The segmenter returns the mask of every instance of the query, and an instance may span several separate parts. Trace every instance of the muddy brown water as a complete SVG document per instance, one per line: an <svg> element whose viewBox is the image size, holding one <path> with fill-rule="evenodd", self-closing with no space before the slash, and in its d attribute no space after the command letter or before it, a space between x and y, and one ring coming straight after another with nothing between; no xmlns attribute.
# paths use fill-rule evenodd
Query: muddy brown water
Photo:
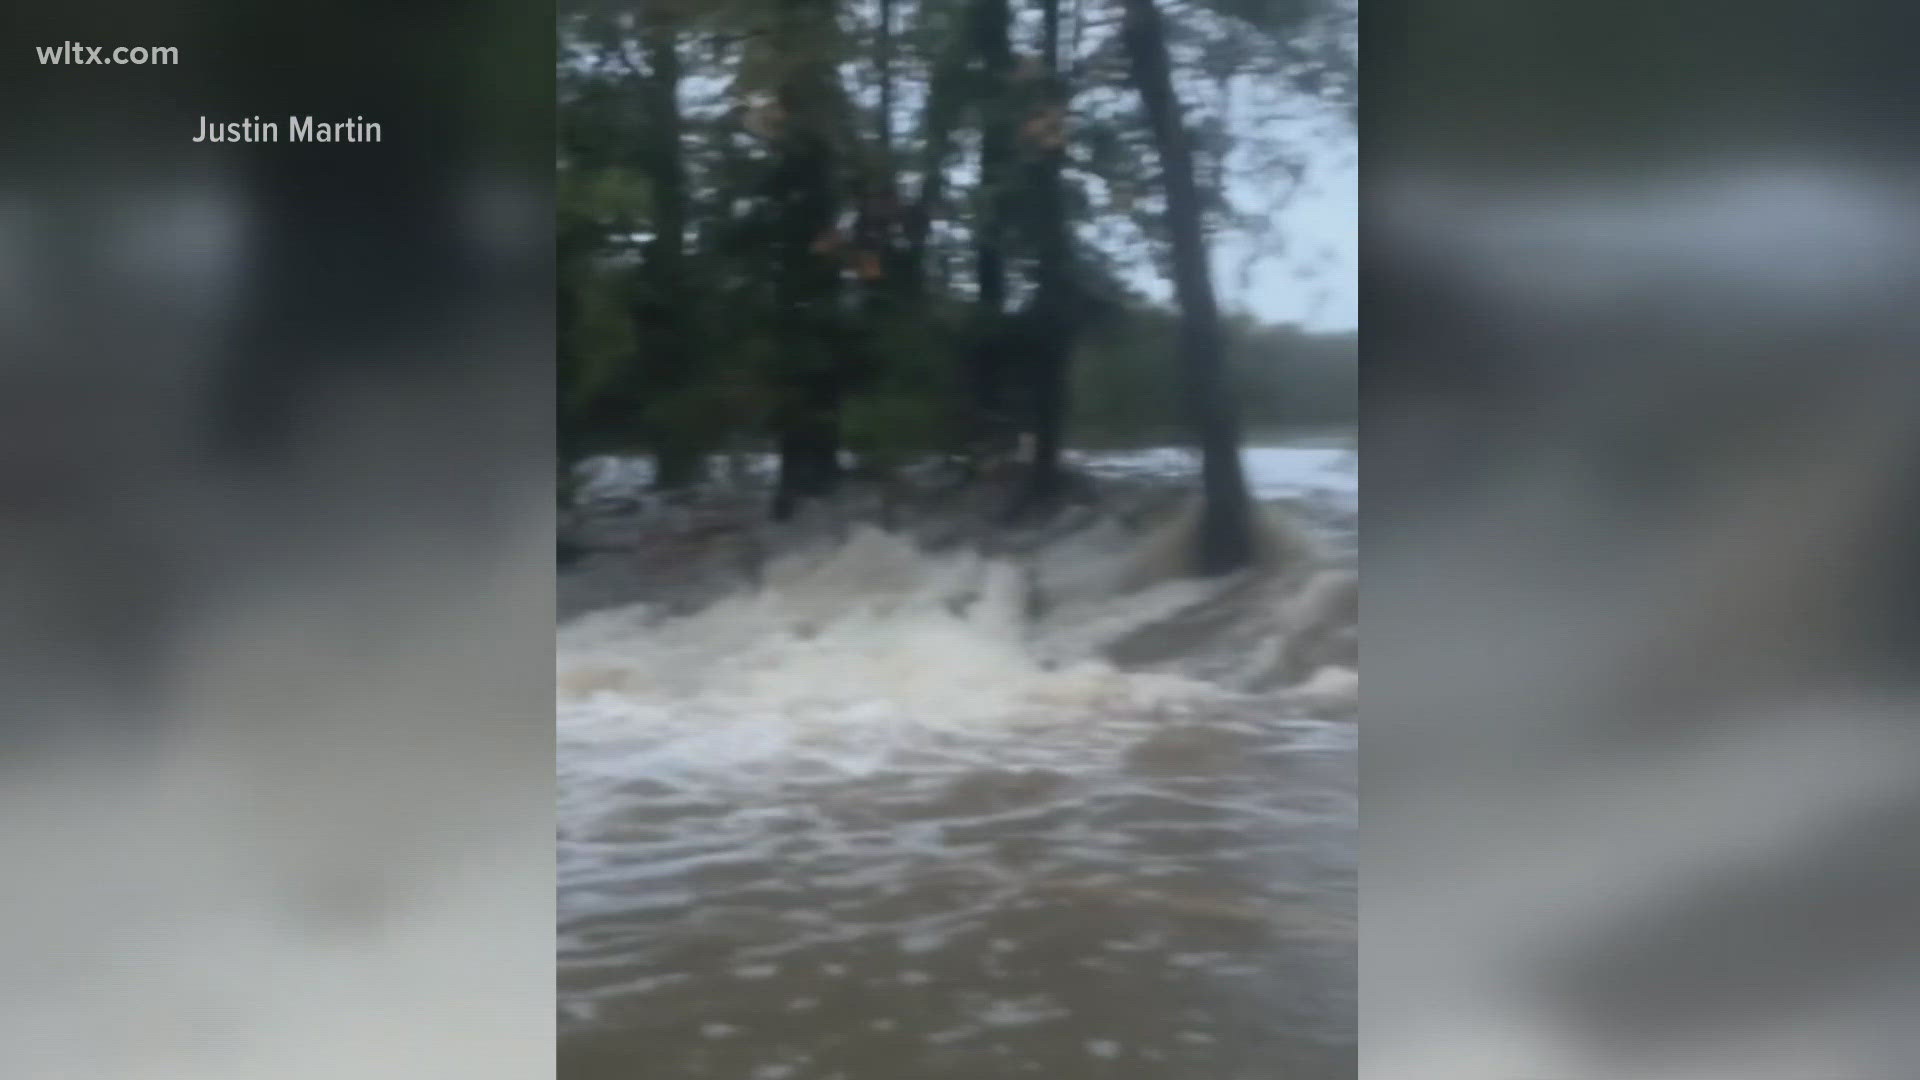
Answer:
<svg viewBox="0 0 1920 1080"><path fill-rule="evenodd" d="M961 558L926 560L875 539L692 618L634 609L563 628L560 641L559 1061L562 1080L931 1080L1009 1077L1249 1080L1354 1076L1357 758L1351 720L1308 713L1285 693L1240 693L1194 679L1047 656L1022 618L1016 576ZM1121 611L1087 609L1072 617L1125 626Z"/></svg>
<svg viewBox="0 0 1920 1080"><path fill-rule="evenodd" d="M863 779L785 777L728 798L690 799L663 785L632 784L629 808L562 842L561 1076L880 1080L892 1077L1351 1077L1354 1073L1355 762L1351 731L1250 713L1221 712L1142 724L1130 745L1076 765L985 764L977 746Z"/></svg>

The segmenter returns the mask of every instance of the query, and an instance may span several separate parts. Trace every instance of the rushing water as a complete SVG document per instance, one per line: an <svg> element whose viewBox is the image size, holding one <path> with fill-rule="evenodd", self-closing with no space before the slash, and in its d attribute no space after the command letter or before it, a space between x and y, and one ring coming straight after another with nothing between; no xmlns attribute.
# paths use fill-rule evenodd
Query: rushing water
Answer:
<svg viewBox="0 0 1920 1080"><path fill-rule="evenodd" d="M1116 594L1139 540L1096 529L1056 544L1028 568L966 554L930 555L875 531L770 566L759 590L676 619L641 606L593 614L562 627L559 642L560 992L563 1078L708 1077L747 1080L938 1080L945 1077L1312 1078L1354 1075L1355 762L1351 722L1312 714L1322 698L1221 676L1235 665L1113 665L1107 647L1186 612L1216 640L1285 635L1287 604L1310 586L1279 580L1234 587L1177 582ZM1352 460L1294 456L1287 471L1308 495L1352 505ZM1178 468L1152 456L1095 463L1111 470ZM1052 599L1038 620L1029 593L1038 581Z"/></svg>

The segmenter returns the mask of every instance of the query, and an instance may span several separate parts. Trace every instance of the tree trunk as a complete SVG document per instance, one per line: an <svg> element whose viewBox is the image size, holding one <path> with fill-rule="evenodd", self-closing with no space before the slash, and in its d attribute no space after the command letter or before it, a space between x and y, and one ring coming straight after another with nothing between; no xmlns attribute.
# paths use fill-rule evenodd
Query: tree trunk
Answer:
<svg viewBox="0 0 1920 1080"><path fill-rule="evenodd" d="M639 322L639 344L653 373L648 390L650 413L646 426L655 456L655 484L663 488L679 487L698 479L703 456L698 419L689 415L683 395L694 380L684 237L688 220L688 193L682 140L684 124L677 94L683 73L675 26L666 15L650 13L642 31L647 70L642 93L646 116L643 166L652 186L655 235L648 248L643 273L643 314Z"/></svg>
<svg viewBox="0 0 1920 1080"><path fill-rule="evenodd" d="M894 279L898 256L896 240L901 221L893 142L892 113L895 99L893 0L880 0L875 62L879 99L874 131L874 146L866 161L856 229L857 256L870 332L874 326L884 324L896 301L901 298L901 282Z"/></svg>
<svg viewBox="0 0 1920 1080"><path fill-rule="evenodd" d="M777 92L782 112L778 163L771 174L769 195L780 208L777 229L777 302L787 354L777 426L780 457L774 516L786 518L806 499L826 494L839 478L840 410L845 391L843 339L837 316L840 271L833 235L840 208L835 182L835 105L838 85L828 48L834 27L834 0L783 0L782 15L783 54L794 59Z"/></svg>
<svg viewBox="0 0 1920 1080"><path fill-rule="evenodd" d="M1166 193L1174 288L1181 311L1182 368L1189 409L1202 457L1203 504L1196 545L1196 569L1203 574L1225 574L1250 564L1254 554L1252 509L1241 465L1238 425L1226 384L1223 337L1212 285L1190 144L1172 84L1164 28L1154 0L1125 0L1125 41L1134 79L1154 133Z"/></svg>
<svg viewBox="0 0 1920 1080"><path fill-rule="evenodd" d="M967 41L963 37L958 39L936 62L930 75L923 124L923 154L919 191L907 214L904 228L906 244L900 277L903 293L916 302L924 292L927 279L927 256L933 213L943 197L945 172L952 149L952 132L958 117Z"/></svg>
<svg viewBox="0 0 1920 1080"><path fill-rule="evenodd" d="M894 168L892 115L895 92L893 65L893 0L880 0L878 30L875 41L874 68L879 92L870 152L862 155L859 172L860 185L855 237L861 259L872 256L871 273L862 265L861 277L870 284L869 299L879 299L880 283L885 280L884 268L890 263L897 220L898 187Z"/></svg>
<svg viewBox="0 0 1920 1080"><path fill-rule="evenodd" d="M877 138L882 158L887 170L888 184L892 183L891 155L892 149L892 115L894 104L893 58L894 54L894 0L879 0L879 29L877 49L877 72L879 83L879 112L877 124Z"/></svg>
<svg viewBox="0 0 1920 1080"><path fill-rule="evenodd" d="M1060 494L1060 463L1068 406L1068 371L1077 325L1071 266L1071 239L1062 184L1069 93L1060 61L1060 0L1042 0L1044 86L1027 126L1037 263L1034 306L1039 320L1034 352L1030 359L1031 419L1035 447L1022 507L1043 512L1057 504Z"/></svg>
<svg viewBox="0 0 1920 1080"><path fill-rule="evenodd" d="M969 362L973 439L977 445L991 441L1000 431L1005 408L1005 358L999 340L1006 306L1005 229L1009 199L1008 169L1012 148L1010 12L1009 0L976 0L973 10L973 43L981 64L975 98L981 137L981 194L975 231L975 257L978 292Z"/></svg>
<svg viewBox="0 0 1920 1080"><path fill-rule="evenodd" d="M839 478L839 443L838 421L841 391L835 379L818 379L796 389L799 397L783 420L779 443L779 467L773 511L775 519L786 520L806 500L828 493Z"/></svg>

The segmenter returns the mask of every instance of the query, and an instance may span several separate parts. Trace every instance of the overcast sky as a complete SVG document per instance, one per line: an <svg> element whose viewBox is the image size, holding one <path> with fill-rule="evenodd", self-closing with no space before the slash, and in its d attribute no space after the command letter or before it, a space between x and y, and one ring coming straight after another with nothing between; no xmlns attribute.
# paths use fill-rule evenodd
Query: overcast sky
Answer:
<svg viewBox="0 0 1920 1080"><path fill-rule="evenodd" d="M1251 290L1235 291L1235 282L1225 281L1227 296L1268 319L1300 322L1314 329L1349 330L1357 328L1358 202L1357 163L1349 152L1325 157L1318 165L1315 190L1303 194L1283 216L1283 226L1301 247L1326 250L1330 264L1326 273L1308 282L1291 281L1284 268L1268 263L1256 271Z"/></svg>
<svg viewBox="0 0 1920 1080"><path fill-rule="evenodd" d="M1315 330L1349 330L1357 328L1358 203L1356 163L1350 151L1330 150L1310 164L1305 187L1279 216L1278 225L1291 251L1310 258L1316 268L1304 279L1295 277L1295 258L1260 259L1247 275L1241 274L1248 247L1224 237L1214 258L1217 288L1224 307L1248 309L1265 321L1298 323Z"/></svg>
<svg viewBox="0 0 1920 1080"><path fill-rule="evenodd" d="M1230 235L1219 238L1214 253L1216 291L1224 310L1248 310L1265 322L1297 323L1314 330L1337 331L1357 329L1358 196L1357 173L1351 155L1329 152L1310 166L1308 184L1277 219L1277 227L1287 239L1289 256L1260 258L1247 268L1251 245ZM1147 295L1164 300L1171 299L1170 283L1150 267L1138 267L1132 279ZM1314 269L1301 278L1294 253L1304 258L1311 252Z"/></svg>
<svg viewBox="0 0 1920 1080"><path fill-rule="evenodd" d="M1349 119L1259 75L1237 77L1227 100L1225 120L1236 146L1229 158L1225 195L1240 215L1268 222L1265 253L1249 233L1231 225L1212 237L1216 289L1223 309L1248 311L1265 322L1299 324L1317 331L1353 330L1357 325L1358 198L1356 141ZM1178 84L1190 127L1220 114L1220 96L1213 84L1188 77ZM1138 266L1130 277L1148 296L1170 300L1170 284L1149 266ZM1281 158L1304 166L1297 190L1292 176L1271 164ZM1101 92L1083 94L1082 103L1097 108Z"/></svg>
<svg viewBox="0 0 1920 1080"><path fill-rule="evenodd" d="M1346 331L1357 327L1358 198L1356 147L1351 125L1257 80L1245 79L1228 118L1228 129L1247 144L1232 157L1226 195L1240 212L1271 221L1269 242L1279 240L1280 252L1259 255L1253 238L1231 228L1214 237L1215 286L1223 309L1249 311L1265 322L1296 323L1315 330ZM1305 164L1298 188L1277 210L1273 208L1294 179L1259 167L1262 146L1283 148L1284 155ZM1169 284L1148 272L1140 283L1153 297L1169 297ZM1190 124L1198 117L1191 106L1203 99L1190 94Z"/></svg>

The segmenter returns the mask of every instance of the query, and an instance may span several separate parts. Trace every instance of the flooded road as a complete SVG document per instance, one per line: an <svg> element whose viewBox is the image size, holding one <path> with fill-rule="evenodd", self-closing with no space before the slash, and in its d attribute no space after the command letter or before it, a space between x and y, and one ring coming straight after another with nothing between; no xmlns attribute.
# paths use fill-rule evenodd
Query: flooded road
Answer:
<svg viewBox="0 0 1920 1080"><path fill-rule="evenodd" d="M1281 573L1239 584L1168 582L1117 595L1102 583L1123 577L1141 539L1095 528L1057 542L1024 565L962 553L934 556L875 530L771 566L759 590L676 619L642 605L588 615L561 628L559 656L560 1076L831 1080L1015 1077L1317 1078L1353 1076L1356 777L1350 676L1281 680L1231 674L1273 670L1311 577ZM1352 469L1315 457L1313 496L1351 505ZM1157 662L1114 664L1117 642L1161 640ZM1170 624L1192 628L1198 665L1164 646Z"/></svg>

